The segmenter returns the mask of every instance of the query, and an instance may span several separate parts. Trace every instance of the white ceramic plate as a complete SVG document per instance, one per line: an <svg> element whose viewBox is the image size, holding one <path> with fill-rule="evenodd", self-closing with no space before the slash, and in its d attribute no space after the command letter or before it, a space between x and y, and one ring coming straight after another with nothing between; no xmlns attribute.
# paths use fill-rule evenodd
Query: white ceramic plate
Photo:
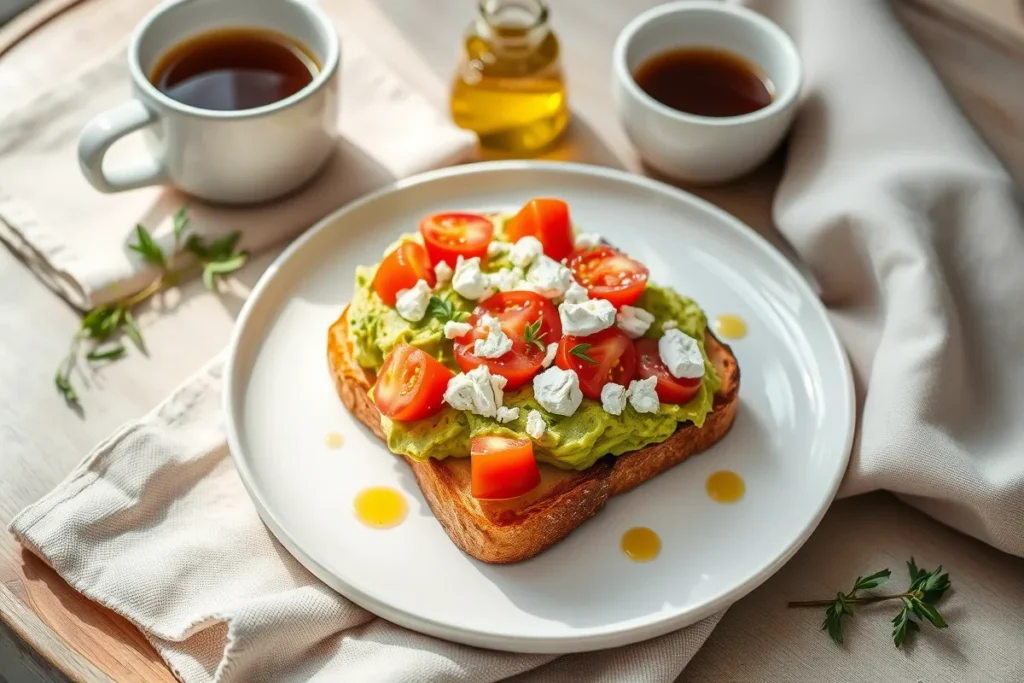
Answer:
<svg viewBox="0 0 1024 683"><path fill-rule="evenodd" d="M620 646L684 627L725 608L764 581L790 558L816 527L834 495L848 461L854 421L852 381L846 357L819 303L795 269L747 226L704 201L650 179L597 167L564 163L496 162L463 166L410 178L350 205L321 222L285 251L260 281L241 314L229 352L225 404L230 447L240 474L266 524L297 559L332 588L382 617L415 630L462 643L504 650L557 653ZM508 210L537 195L563 197L580 228L599 233L650 267L652 279L695 297L709 315L738 313L749 323L749 336L732 344L742 372L739 412L733 429L719 444L629 493L611 500L603 511L548 551L518 565L491 566L467 557L449 539L423 499L410 469L349 415L335 393L325 360L326 332L352 294L356 264L373 264L401 231L414 231L422 214L444 210ZM407 494L411 511L405 522L390 530L370 530L354 518L352 503L358 491L375 484L396 487ZM663 539L663 553L651 563L633 563L620 552L621 533L637 524L652 527ZM731 506L715 503L704 493L705 477L718 469L732 469L746 479L746 497ZM342 432L346 445L335 451L325 445L326 433Z"/></svg>

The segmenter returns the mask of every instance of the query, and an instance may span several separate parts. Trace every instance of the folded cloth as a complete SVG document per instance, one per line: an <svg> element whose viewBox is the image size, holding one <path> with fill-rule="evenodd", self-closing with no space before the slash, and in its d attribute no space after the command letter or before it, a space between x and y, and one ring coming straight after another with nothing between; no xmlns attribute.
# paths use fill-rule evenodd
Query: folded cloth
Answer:
<svg viewBox="0 0 1024 683"><path fill-rule="evenodd" d="M235 470L226 448L220 408L222 360L218 358L150 415L121 429L92 453L61 486L13 520L12 528L25 545L42 557L78 591L121 614L138 626L182 681L374 681L495 681L519 675L521 681L672 681L711 632L719 616L649 642L605 652L562 657L500 653L454 644L412 632L373 616L324 586L283 549L261 522Z"/></svg>
<svg viewBox="0 0 1024 683"><path fill-rule="evenodd" d="M1009 178L964 120L883 0L825 4L815 0L764 0L753 5L781 22L798 41L807 69L807 95L791 138L785 173L774 200L774 221L815 272L835 324L851 356L858 392L859 428L843 495L886 487L938 519L1009 552L1024 556L1020 522L1024 517L1024 424L1014 418L1024 404L1024 328L1016 312L1024 302L1024 224ZM14 519L11 530L77 589L135 622L184 681L303 680L361 681L620 680L669 681L677 676L717 622L717 617L646 643L600 653L559 657L500 654L436 641L373 618L314 580L265 532L225 455L219 398L220 361L216 361L151 415L122 429L94 452L62 485Z"/></svg>
<svg viewBox="0 0 1024 683"><path fill-rule="evenodd" d="M342 68L338 152L311 184L282 200L247 208L227 208L192 200L169 188L154 187L110 195L99 194L84 178L77 164L77 140L87 120L129 97L129 79L124 47L17 110L0 118L0 238L23 257L45 282L79 308L86 309L138 291L152 281L154 273L127 245L135 240L134 227L139 222L153 232L163 247L171 246L171 215L188 200L193 228L199 234L214 235L241 230L242 247L254 252L285 242L346 201L410 174L470 159L476 149L473 135L456 127L420 95L409 89L381 60L346 35ZM111 161L146 153L140 136L133 134L111 147Z"/></svg>

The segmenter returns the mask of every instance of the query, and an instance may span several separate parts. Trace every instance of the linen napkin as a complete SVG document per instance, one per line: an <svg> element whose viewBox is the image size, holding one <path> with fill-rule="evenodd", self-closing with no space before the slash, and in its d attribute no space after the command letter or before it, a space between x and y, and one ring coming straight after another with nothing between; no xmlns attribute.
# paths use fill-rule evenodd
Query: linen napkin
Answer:
<svg viewBox="0 0 1024 683"><path fill-rule="evenodd" d="M345 35L340 77L339 150L312 183L281 200L247 208L225 208L190 199L171 189L155 187L110 195L98 193L83 177L77 163L77 141L82 128L91 117L126 100L131 94L124 46L16 111L0 117L0 238L22 256L44 281L78 308L86 309L138 291L152 281L154 273L127 245L134 240L134 227L138 222L150 229L166 252L172 242L170 218L183 203L189 202L193 228L200 234L213 235L242 231L241 246L255 253L288 240L343 203L409 174L468 160L475 152L475 137L455 126L354 38ZM140 135L132 135L113 145L108 164L147 154Z"/></svg>
<svg viewBox="0 0 1024 683"><path fill-rule="evenodd" d="M1024 427L1014 420L1024 404L1024 361L1018 356L1024 337L1019 311L1024 298L1024 223L1007 175L965 121L882 0L822 4L816 0L766 0L752 5L776 19L795 37L805 61L808 90L790 142L786 169L774 201L774 221L813 270L852 360L858 392L859 428L843 496L886 487L930 514L1005 551L1024 555L1020 527L1024 497ZM437 641L374 618L325 588L295 563L259 523L225 452L219 400L221 364L219 358L149 416L129 424L98 447L62 485L13 520L11 530L77 589L136 623L184 681L329 680L333 681L674 680L718 621L717 616L674 634L617 650L556 658L488 652Z"/></svg>

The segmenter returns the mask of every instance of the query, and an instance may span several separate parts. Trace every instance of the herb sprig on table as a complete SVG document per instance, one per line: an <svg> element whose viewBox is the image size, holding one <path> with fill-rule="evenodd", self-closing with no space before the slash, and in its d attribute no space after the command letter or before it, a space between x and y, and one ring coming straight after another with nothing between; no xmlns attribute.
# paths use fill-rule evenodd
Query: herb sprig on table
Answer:
<svg viewBox="0 0 1024 683"><path fill-rule="evenodd" d="M822 627L837 644L843 644L842 620L844 616L854 616L853 605L876 603L899 599L903 605L900 611L891 621L893 626L892 635L895 646L900 648L912 633L920 630L920 622L926 620L937 628L946 628L947 624L935 606L951 585L948 573L942 573L942 566L930 572L918 567L912 557L907 564L911 584L906 592L890 595L860 595L860 591L870 590L886 582L892 574L888 568L867 576L859 576L848 593L837 592L836 599L789 602L788 607L827 607Z"/></svg>
<svg viewBox="0 0 1024 683"><path fill-rule="evenodd" d="M191 231L187 205L183 206L174 214L172 223L173 243L170 254L165 254L144 226L136 225L135 240L129 247L145 262L159 269L159 273L149 285L136 293L94 308L87 312L71 342L68 354L58 367L55 376L55 385L69 404L77 404L78 397L71 380L71 375L82 355L82 343L88 346L83 358L90 363L117 360L126 354L125 337L142 352L146 350L141 330L133 315L133 310L158 293L176 285L190 275L200 273L207 288L214 291L220 278L241 268L246 263L248 253L237 249L240 234L236 232L217 239L208 240ZM183 260L187 263L179 267L176 263Z"/></svg>

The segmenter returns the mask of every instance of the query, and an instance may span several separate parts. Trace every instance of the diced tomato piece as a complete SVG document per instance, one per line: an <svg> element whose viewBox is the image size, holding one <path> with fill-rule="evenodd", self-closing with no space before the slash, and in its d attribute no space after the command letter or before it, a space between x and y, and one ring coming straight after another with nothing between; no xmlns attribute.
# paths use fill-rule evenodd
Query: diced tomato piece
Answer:
<svg viewBox="0 0 1024 683"><path fill-rule="evenodd" d="M636 352L632 341L623 331L616 327L612 327L595 334L584 337L565 336L560 342L556 358L556 365L564 370L574 370L579 378L580 388L585 397L600 401L601 391L605 384L612 382L626 386L635 377L636 367Z"/></svg>
<svg viewBox="0 0 1024 683"><path fill-rule="evenodd" d="M389 306L395 306L398 291L412 288L420 278L424 280L432 287L436 284L436 277L424 247L415 242L405 241L383 259L375 275L373 285L376 292L383 302Z"/></svg>
<svg viewBox="0 0 1024 683"><path fill-rule="evenodd" d="M569 259L568 265L572 270L577 281L587 289L591 297L605 299L617 307L633 303L642 295L650 273L644 265L606 245L576 250Z"/></svg>
<svg viewBox="0 0 1024 683"><path fill-rule="evenodd" d="M545 255L553 259L560 260L569 256L573 249L574 242L568 206L564 201L550 198L535 198L526 203L517 214L505 223L504 232L513 243L525 236L534 236L542 243Z"/></svg>
<svg viewBox="0 0 1024 683"><path fill-rule="evenodd" d="M372 392L373 401L382 414L396 421L409 421L427 418L439 412L442 406L444 393L454 373L440 362L420 349L403 343L394 348L379 371Z"/></svg>
<svg viewBox="0 0 1024 683"><path fill-rule="evenodd" d="M467 259L474 257L485 258L494 230L493 223L487 218L478 214L464 213L440 213L423 218L418 226L433 266L442 261L454 268L459 255Z"/></svg>
<svg viewBox="0 0 1024 683"><path fill-rule="evenodd" d="M471 439L471 492L474 498L493 500L514 498L528 493L540 483L540 471L534 455L532 442L528 439L514 439L497 436L480 436Z"/></svg>
<svg viewBox="0 0 1024 683"><path fill-rule="evenodd" d="M701 378L677 378L672 375L661 359L656 339L644 338L636 340L635 344L637 356L637 374L642 379L657 377L656 391L660 401L664 403L677 404L687 403L697 395L702 382Z"/></svg>

